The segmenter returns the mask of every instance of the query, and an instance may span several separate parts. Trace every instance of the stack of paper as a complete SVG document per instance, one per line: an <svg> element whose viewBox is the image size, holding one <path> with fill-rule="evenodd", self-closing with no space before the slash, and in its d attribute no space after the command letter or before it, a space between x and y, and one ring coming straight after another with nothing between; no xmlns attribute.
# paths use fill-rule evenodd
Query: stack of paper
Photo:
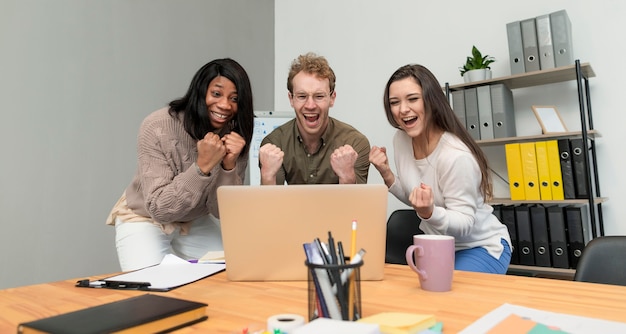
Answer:
<svg viewBox="0 0 626 334"><path fill-rule="evenodd" d="M377 324L380 326L381 333L386 334L415 334L432 327L437 323L434 315L417 314L397 312L384 312L359 319L358 322Z"/></svg>

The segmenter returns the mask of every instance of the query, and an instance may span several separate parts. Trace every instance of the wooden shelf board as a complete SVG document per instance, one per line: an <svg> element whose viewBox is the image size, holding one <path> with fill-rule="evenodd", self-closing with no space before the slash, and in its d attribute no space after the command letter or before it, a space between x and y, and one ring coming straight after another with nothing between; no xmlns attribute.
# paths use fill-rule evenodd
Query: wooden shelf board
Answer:
<svg viewBox="0 0 626 334"><path fill-rule="evenodd" d="M490 85L503 83L510 89L515 89L548 84L574 80L576 80L576 76L575 65L570 65L557 68L543 70L517 74L505 77L494 78L492 79L454 85L450 85L449 88L452 91L489 84ZM595 73L589 63L581 63L581 71L584 78L588 78L595 77Z"/></svg>
<svg viewBox="0 0 626 334"><path fill-rule="evenodd" d="M583 136L581 131L575 131L573 132L569 132L555 133L535 135L514 137L501 138L485 140L477 140L476 143L480 146L491 146L502 145L508 143L515 143L535 141L542 141L554 139L569 138L575 138ZM602 136L596 129L587 131L588 138L594 139Z"/></svg>

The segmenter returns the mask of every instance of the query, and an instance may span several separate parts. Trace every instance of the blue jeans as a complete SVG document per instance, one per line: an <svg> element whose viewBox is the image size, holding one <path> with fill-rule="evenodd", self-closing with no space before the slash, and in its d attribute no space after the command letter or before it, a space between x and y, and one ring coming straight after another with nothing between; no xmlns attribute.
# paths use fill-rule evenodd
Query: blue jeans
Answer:
<svg viewBox="0 0 626 334"><path fill-rule="evenodd" d="M511 258L511 250L505 239L501 239L501 243L504 248L499 260L491 256L483 247L478 247L457 251L455 254L455 270L502 274L506 274Z"/></svg>

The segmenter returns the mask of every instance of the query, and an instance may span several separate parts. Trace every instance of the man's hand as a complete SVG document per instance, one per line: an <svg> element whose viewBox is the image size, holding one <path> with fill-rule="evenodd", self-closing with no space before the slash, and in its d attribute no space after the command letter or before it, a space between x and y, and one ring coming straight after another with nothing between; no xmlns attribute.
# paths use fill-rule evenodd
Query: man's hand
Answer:
<svg viewBox="0 0 626 334"><path fill-rule="evenodd" d="M352 184L356 183L356 174L354 168L358 155L358 154L351 145L345 145L338 148L331 154L330 159L330 163L333 170L339 178L339 184Z"/></svg>
<svg viewBox="0 0 626 334"><path fill-rule="evenodd" d="M276 175L282 166L284 156L284 152L280 148L273 144L268 143L259 148L259 157L261 180L261 184L276 184Z"/></svg>

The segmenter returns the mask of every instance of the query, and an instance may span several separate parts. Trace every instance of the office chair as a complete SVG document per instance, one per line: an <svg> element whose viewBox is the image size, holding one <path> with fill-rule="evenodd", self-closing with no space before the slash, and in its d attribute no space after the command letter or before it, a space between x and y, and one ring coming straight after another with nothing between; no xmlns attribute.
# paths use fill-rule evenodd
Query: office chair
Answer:
<svg viewBox="0 0 626 334"><path fill-rule="evenodd" d="M581 258L579 260L574 277L574 281L610 284L626 286L626 259L623 254L626 254L626 236L602 236L594 239L589 242L583 250Z"/></svg>
<svg viewBox="0 0 626 334"><path fill-rule="evenodd" d="M400 209L393 212L388 219L387 224L386 246L385 261L386 263L395 264L407 264L405 254L407 249L413 242L413 235L420 234L424 234L419 228L420 220L416 213L413 209Z"/></svg>

